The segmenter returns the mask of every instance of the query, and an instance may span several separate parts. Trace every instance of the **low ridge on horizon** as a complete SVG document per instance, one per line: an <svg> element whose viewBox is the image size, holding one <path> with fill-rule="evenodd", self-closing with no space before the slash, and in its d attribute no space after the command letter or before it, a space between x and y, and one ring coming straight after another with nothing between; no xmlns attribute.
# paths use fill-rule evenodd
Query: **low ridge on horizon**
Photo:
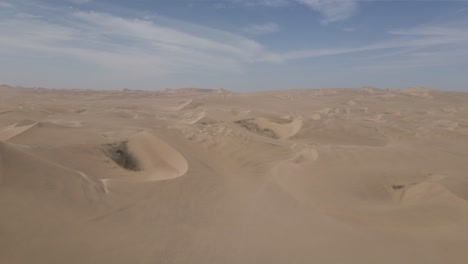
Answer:
<svg viewBox="0 0 468 264"><path fill-rule="evenodd" d="M126 88L104 89L93 89L71 88L52 88L32 86L33 87L14 86L6 84L0 84L0 88L9 88L32 89L53 90L74 91L78 90L95 91L101 91L116 92L120 91L143 92L152 92L167 93L188 92L211 93L242 93L242 91L229 90L224 88L211 88L189 87L172 88L150 89L144 90L136 88ZM372 86L362 86L360 87L333 87L335 88L327 87L305 88L291 88L268 90L254 90L248 92L273 92L305 90L310 90L331 89L329 90L349 89L380 90L428 90L439 91L456 92L460 91L449 91L441 89L437 89L429 87L419 86L415 86L399 88L383 88Z"/></svg>

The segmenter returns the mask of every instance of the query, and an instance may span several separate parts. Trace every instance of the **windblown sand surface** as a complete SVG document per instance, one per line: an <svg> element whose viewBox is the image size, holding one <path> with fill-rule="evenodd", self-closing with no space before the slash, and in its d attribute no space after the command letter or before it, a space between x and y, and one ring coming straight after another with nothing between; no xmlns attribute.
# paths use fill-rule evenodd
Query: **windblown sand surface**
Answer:
<svg viewBox="0 0 468 264"><path fill-rule="evenodd" d="M24 89L0 86L0 263L112 263L322 263L468 263L468 93L444 92L420 88L397 90L382 90L373 88L302 90L250 93L231 93L224 90L186 89L157 92Z"/></svg>

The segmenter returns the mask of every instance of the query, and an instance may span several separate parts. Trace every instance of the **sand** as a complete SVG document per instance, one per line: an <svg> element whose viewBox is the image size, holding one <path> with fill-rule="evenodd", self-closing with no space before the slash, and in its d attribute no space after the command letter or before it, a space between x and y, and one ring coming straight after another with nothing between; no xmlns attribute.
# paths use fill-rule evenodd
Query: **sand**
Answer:
<svg viewBox="0 0 468 264"><path fill-rule="evenodd" d="M438 91L420 87L396 90L367 87L356 89L320 89L235 93L220 89L168 89L160 92L132 91L53 90L0 86L0 263L191 263L468 263L468 93Z"/></svg>

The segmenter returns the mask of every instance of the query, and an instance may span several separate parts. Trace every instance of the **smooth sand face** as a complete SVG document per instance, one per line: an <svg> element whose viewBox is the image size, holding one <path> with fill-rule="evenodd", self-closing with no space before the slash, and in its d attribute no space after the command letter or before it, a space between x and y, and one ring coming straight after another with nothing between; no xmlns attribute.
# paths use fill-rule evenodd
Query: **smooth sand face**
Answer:
<svg viewBox="0 0 468 264"><path fill-rule="evenodd" d="M182 89L160 92L23 89L0 86L0 263L250 263L468 263L468 93L442 92L419 88L396 90L381 90L372 88L275 91L244 94L217 90Z"/></svg>

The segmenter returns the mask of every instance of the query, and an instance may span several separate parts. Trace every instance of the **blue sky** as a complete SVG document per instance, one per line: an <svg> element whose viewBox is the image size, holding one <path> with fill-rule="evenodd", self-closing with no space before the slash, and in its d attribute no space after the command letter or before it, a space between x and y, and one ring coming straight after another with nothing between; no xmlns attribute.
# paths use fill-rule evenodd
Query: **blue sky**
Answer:
<svg viewBox="0 0 468 264"><path fill-rule="evenodd" d="M236 91L270 90L274 89L375 86L382 88L400 88L414 86L424 86L437 89L468 91L468 1L436 1L274 0L66 0L0 0L0 83L13 85L64 88L118 89L126 87L136 89L158 89L184 87L224 88Z"/></svg>

